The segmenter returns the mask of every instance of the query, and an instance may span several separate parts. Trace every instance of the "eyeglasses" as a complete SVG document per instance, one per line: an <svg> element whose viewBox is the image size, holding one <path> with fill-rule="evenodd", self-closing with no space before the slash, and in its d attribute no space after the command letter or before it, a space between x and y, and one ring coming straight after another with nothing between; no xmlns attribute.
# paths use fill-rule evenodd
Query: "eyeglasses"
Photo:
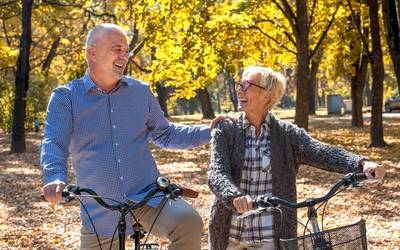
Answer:
<svg viewBox="0 0 400 250"><path fill-rule="evenodd" d="M248 80L242 80L242 81L238 83L238 87L240 87L240 89L244 92L246 92L249 88L252 85L265 90L267 88L253 83Z"/></svg>

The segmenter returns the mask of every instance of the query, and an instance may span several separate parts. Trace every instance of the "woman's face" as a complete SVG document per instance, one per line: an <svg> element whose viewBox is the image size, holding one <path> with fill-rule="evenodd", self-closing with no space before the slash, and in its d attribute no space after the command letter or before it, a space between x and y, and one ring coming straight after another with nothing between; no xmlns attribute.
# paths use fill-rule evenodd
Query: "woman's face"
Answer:
<svg viewBox="0 0 400 250"><path fill-rule="evenodd" d="M243 78L236 88L238 99L238 107L239 111L243 111L247 114L253 113L254 114L260 114L260 115L264 114L268 104L271 100L270 96L269 91L265 90L265 88L261 86L260 81L260 74L254 73Z"/></svg>

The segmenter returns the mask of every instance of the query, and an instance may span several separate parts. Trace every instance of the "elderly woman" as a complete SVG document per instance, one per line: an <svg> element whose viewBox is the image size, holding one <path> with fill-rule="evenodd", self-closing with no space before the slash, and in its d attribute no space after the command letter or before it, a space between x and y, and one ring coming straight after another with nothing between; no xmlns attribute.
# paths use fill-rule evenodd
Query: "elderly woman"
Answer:
<svg viewBox="0 0 400 250"><path fill-rule="evenodd" d="M296 175L301 164L305 164L322 169L339 173L356 172L365 172L369 178L376 179L382 178L384 174L383 167L372 162L367 161L364 157L352 154L344 150L320 142L312 138L302 129L291 123L275 118L270 109L279 102L284 92L286 81L282 75L268 68L258 67L253 66L246 69L243 73L242 79L237 88L240 114L234 121L224 121L213 131L211 162L208 173L209 185L215 196L212 206L209 223L209 240L210 250L263 249L277 249L278 236L282 238L295 237L297 232L296 217L296 210L283 208L283 229L278 233L280 218L273 213L266 212L259 215L253 215L238 221L237 216L252 209L252 198L263 194L272 195L292 201L296 201Z"/></svg>

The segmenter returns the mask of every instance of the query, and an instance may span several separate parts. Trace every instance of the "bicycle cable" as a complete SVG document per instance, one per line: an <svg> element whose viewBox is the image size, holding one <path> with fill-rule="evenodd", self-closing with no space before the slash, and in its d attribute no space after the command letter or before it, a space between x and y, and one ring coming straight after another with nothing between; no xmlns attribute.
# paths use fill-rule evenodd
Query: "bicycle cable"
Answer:
<svg viewBox="0 0 400 250"><path fill-rule="evenodd" d="M117 223L117 225L114 230L111 240L110 246L109 250L112 250L112 247L114 239L116 232L118 229L119 223Z"/></svg>
<svg viewBox="0 0 400 250"><path fill-rule="evenodd" d="M109 200L113 201L121 205L123 205L123 203L116 200L112 198L99 196L100 195L89 195L91 194L86 195L78 194L80 195L74 194L74 196L80 203L84 209L84 210L87 215L95 233L100 249L101 250L102 250L102 248L100 240L98 234L91 217L86 208L82 200L81 201L82 196L84 198L97 198ZM116 231L118 228L118 223L117 226L113 234L110 245L110 250L112 249L112 246Z"/></svg>
<svg viewBox="0 0 400 250"><path fill-rule="evenodd" d="M324 202L319 205L316 210L318 210L321 206L325 205L324 206L321 216L321 228L323 232L324 230L324 225L323 221L324 221L325 210L327 206L329 200L342 192L348 188L348 186L347 186L343 187L343 188L332 195L331 198Z"/></svg>
<svg viewBox="0 0 400 250"><path fill-rule="evenodd" d="M147 242L153 228L159 216L167 203L169 199L168 197L163 203L156 216L150 228L143 245L142 248L142 250L144 250L144 248Z"/></svg>
<svg viewBox="0 0 400 250"><path fill-rule="evenodd" d="M83 202L78 195L75 195L75 198L79 201L83 208L85 212L88 216L90 222L92 226L96 236L97 240L99 244L100 250L102 250L102 247L100 241L99 236L95 227L92 219L88 212L86 207L85 206Z"/></svg>

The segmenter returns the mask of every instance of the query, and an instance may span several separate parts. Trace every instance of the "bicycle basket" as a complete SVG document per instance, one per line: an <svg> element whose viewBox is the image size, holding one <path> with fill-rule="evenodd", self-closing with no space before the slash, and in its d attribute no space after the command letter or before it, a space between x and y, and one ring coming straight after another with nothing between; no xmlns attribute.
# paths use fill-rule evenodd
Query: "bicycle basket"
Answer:
<svg viewBox="0 0 400 250"><path fill-rule="evenodd" d="M312 249L325 250L331 249L336 250L367 250L367 241L365 224L365 220L361 219L359 222L349 225L341 227L323 231L318 234L311 234L299 237L288 239L280 239L280 244L282 249L287 250L308 250ZM325 241L322 240L325 244L319 245L315 242L321 242L321 237L325 238Z"/></svg>

